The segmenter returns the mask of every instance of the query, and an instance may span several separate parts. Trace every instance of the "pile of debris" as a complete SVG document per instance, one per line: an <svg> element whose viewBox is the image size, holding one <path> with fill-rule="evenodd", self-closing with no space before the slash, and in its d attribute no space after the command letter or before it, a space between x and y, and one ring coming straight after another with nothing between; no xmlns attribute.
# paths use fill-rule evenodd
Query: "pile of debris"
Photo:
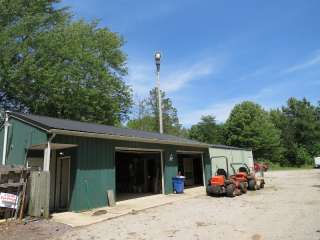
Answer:
<svg viewBox="0 0 320 240"><path fill-rule="evenodd" d="M25 167L17 165L1 165L0 168L0 219L18 219L16 218L22 219L25 210L26 202L27 184L29 172Z"/></svg>

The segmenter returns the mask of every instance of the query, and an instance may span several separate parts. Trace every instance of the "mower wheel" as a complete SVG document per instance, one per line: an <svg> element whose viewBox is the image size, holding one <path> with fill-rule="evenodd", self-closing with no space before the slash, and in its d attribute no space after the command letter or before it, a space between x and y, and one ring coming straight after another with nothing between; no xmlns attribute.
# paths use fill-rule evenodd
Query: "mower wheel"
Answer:
<svg viewBox="0 0 320 240"><path fill-rule="evenodd" d="M248 189L251 190L256 190L256 185L257 185L255 180L254 179L250 179L248 182Z"/></svg>
<svg viewBox="0 0 320 240"><path fill-rule="evenodd" d="M247 191L247 187L245 183L241 182L239 186L241 191L241 192L245 194Z"/></svg>
<svg viewBox="0 0 320 240"><path fill-rule="evenodd" d="M236 188L234 184L230 184L226 186L226 196L229 197L235 197L236 195Z"/></svg>

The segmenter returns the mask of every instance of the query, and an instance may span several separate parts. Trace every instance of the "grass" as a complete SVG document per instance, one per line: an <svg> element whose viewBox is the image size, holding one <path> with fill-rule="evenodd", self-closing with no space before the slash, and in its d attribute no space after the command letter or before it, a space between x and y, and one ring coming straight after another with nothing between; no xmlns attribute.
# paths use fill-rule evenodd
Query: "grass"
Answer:
<svg viewBox="0 0 320 240"><path fill-rule="evenodd" d="M309 165L295 166L281 166L278 164L270 164L269 167L269 171L273 171L290 170L300 170L313 169L314 166L313 165Z"/></svg>

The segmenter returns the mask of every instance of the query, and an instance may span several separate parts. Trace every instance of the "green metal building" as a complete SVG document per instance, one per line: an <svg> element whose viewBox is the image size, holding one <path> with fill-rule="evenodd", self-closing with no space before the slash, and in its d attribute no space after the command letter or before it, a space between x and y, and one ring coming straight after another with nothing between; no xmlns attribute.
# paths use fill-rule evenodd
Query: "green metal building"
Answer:
<svg viewBox="0 0 320 240"><path fill-rule="evenodd" d="M219 168L226 169L226 157L228 160L229 165L228 166L230 171L232 171L231 163L243 163L247 164L252 171L254 166L253 159L252 149L247 149L230 146L220 145L211 145L209 149L210 158L211 158L212 171L212 175L216 175L216 173Z"/></svg>
<svg viewBox="0 0 320 240"><path fill-rule="evenodd" d="M7 120L0 130L0 156L2 156L2 164L14 164L25 165L33 171L50 171L50 211L80 211L105 206L108 202L107 191L112 189L118 201L122 196L133 197L145 194L152 194L161 193L166 194L173 193L172 178L179 173L186 176L186 183L191 186L204 185L211 176L211 162L208 149L209 145L183 138L168 135L109 126L19 113L7 112Z"/></svg>

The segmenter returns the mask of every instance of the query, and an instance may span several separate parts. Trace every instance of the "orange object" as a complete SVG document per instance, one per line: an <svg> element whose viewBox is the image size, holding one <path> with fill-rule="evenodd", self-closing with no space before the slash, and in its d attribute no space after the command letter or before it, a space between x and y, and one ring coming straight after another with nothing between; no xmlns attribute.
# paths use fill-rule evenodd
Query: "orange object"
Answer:
<svg viewBox="0 0 320 240"><path fill-rule="evenodd" d="M236 179L242 181L240 180L246 181L247 175L247 174L243 172L240 172L235 175Z"/></svg>
<svg viewBox="0 0 320 240"><path fill-rule="evenodd" d="M211 178L211 185L215 185L222 186L224 185L225 177L220 175L219 176L215 176Z"/></svg>

